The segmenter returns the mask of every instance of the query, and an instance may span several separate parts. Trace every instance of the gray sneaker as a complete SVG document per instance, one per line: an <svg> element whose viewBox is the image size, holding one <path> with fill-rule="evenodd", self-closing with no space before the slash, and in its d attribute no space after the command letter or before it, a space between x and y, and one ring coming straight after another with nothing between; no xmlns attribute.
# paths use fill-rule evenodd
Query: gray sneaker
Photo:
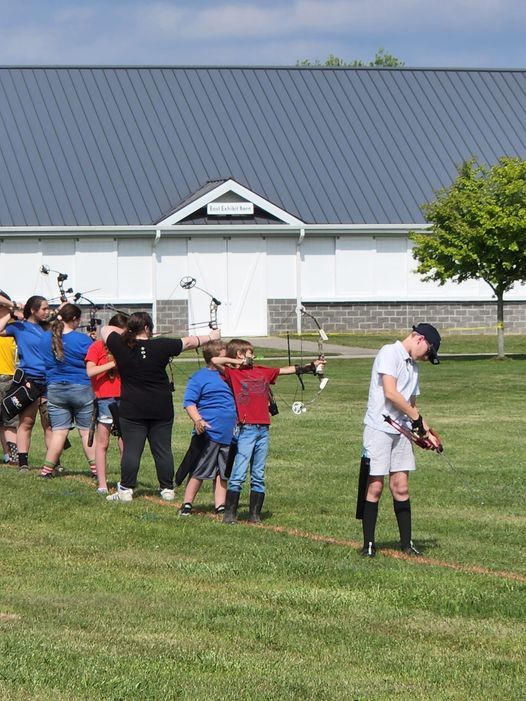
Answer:
<svg viewBox="0 0 526 701"><path fill-rule="evenodd" d="M116 492L107 496L106 495L106 500L110 501L131 502L133 498L133 489L129 488L124 488L118 483Z"/></svg>

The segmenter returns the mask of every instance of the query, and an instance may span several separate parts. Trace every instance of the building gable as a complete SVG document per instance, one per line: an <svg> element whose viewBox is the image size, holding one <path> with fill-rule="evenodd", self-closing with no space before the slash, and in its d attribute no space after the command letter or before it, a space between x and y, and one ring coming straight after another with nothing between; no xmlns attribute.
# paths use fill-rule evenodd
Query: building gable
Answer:
<svg viewBox="0 0 526 701"><path fill-rule="evenodd" d="M208 183L188 198L169 215L156 223L160 228L195 221L195 215L205 219L210 223L218 223L248 221L257 217L262 218L266 217L269 223L283 223L295 226L301 226L303 222L281 208L230 178Z"/></svg>

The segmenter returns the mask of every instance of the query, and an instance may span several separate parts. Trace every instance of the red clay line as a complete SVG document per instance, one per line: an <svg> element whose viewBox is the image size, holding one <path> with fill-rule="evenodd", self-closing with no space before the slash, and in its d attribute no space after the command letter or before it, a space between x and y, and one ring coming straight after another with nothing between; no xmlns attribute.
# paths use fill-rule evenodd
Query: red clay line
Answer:
<svg viewBox="0 0 526 701"><path fill-rule="evenodd" d="M526 584L526 575L509 571L499 571L475 565L465 565L460 563L444 561L426 557L408 557L402 552L390 549L381 550L383 556L408 561L415 564L446 568L469 574L497 577ZM266 530L277 533L283 533L292 537L304 538L313 542L320 542L355 549L361 546L360 542L331 537L276 525L263 524L255 525L241 522L239 524ZM144 495L140 498L156 504L179 509L180 505L173 502L168 502L150 495ZM90 479L81 475L65 475L70 478L83 483L93 483ZM193 514L218 520L217 514L197 511Z"/></svg>
<svg viewBox="0 0 526 701"><path fill-rule="evenodd" d="M467 565L424 557L410 557L399 551L389 549L381 550L382 555L396 559L408 561L415 564L446 568L465 573L496 577L526 583L526 575L509 571L498 571L475 565ZM355 549L360 547L361 543L350 540L345 540L276 525L262 524L258 525L240 522L241 524L278 533L283 533L290 536L303 538L315 542L320 542ZM167 502L145 494L143 498L154 503L180 508L173 502ZM192 512L196 515L203 516L217 520L217 515L206 512Z"/></svg>

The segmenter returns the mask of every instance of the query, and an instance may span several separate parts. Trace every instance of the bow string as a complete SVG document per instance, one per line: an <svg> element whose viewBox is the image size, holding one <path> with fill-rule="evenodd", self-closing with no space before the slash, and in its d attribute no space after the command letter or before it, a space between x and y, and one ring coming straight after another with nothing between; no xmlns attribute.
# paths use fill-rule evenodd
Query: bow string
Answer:
<svg viewBox="0 0 526 701"><path fill-rule="evenodd" d="M304 396L306 391L305 383L301 374L297 374L297 377L299 385L300 399L293 398L292 403L284 402L289 405L292 411L296 415L300 415L307 412L309 407L316 401L329 382L329 378L324 375L323 367L318 367L315 373L319 384L318 388L313 397L309 400L305 400ZM302 317L311 319L314 323L317 329L318 336L317 340L318 354L318 359L325 360L324 349L324 342L328 341L329 337L316 317L305 309L302 305L296 308L296 314L300 313ZM302 366L304 363L303 325L300 326L300 355ZM290 333L287 331L287 340L288 360L290 366L292 364L290 341ZM295 312L291 312L289 316Z"/></svg>

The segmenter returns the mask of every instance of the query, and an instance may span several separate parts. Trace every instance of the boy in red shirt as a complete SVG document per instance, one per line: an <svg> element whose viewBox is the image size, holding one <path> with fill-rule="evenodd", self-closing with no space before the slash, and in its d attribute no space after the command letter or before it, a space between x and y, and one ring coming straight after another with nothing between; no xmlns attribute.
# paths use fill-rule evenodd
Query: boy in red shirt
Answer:
<svg viewBox="0 0 526 701"><path fill-rule="evenodd" d="M118 403L121 393L121 383L114 359L103 340L97 340L89 348L85 358L86 366L86 371L91 380L92 386L97 402L97 427L95 452L96 472L93 476L97 477L98 485L97 493L104 495L108 494L106 478L106 463L107 453L110 441L110 433L113 420L109 406L113 403ZM126 328L127 320L124 314L119 313L110 318L109 325L121 328ZM122 454L122 441L119 437L119 448Z"/></svg>
<svg viewBox="0 0 526 701"><path fill-rule="evenodd" d="M228 484L223 522L229 524L235 524L240 495L250 465L250 484L249 521L253 523L261 523L260 515L265 493L265 467L269 446L269 437L270 415L269 411L270 385L275 383L277 376L310 373L315 374L318 366L324 367L325 361L322 357L305 366L288 366L280 368L253 365L254 349L250 342L240 339L232 339L227 345L226 356L212 358L212 362L222 371L233 392L240 426L236 456Z"/></svg>

